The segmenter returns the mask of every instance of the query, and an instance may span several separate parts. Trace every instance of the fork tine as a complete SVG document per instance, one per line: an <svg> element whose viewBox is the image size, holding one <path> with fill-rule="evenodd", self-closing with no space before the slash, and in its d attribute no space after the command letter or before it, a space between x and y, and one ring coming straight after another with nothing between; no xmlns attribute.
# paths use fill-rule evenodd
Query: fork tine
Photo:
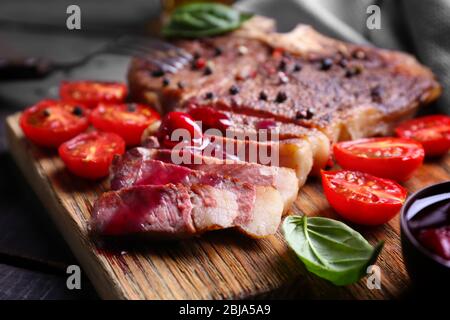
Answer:
<svg viewBox="0 0 450 320"><path fill-rule="evenodd" d="M135 37L125 36L118 39L116 43L126 45L133 47L138 47L144 50L153 50L155 49L163 51L169 51L176 52L176 55L184 58L188 60L192 60L192 55L183 49L180 48L167 42L162 41L158 39L153 38Z"/></svg>
<svg viewBox="0 0 450 320"><path fill-rule="evenodd" d="M122 55L130 55L138 57L150 62L154 64L166 72L175 73L178 69L182 67L184 65L173 65L162 60L151 56L152 55L145 54L140 51L136 51L129 49L131 48L125 48L117 46L106 51L105 52Z"/></svg>

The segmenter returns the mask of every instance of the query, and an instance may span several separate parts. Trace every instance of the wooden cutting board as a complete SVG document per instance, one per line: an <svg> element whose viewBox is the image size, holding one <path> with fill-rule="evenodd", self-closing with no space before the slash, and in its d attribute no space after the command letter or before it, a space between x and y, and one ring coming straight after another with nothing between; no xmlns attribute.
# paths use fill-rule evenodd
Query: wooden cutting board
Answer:
<svg viewBox="0 0 450 320"><path fill-rule="evenodd" d="M25 140L18 124L19 113L7 118L7 135L11 152L21 170L45 206L101 297L112 299L205 299L266 298L338 298L377 299L398 298L408 293L410 283L403 262L399 237L400 229L398 216L385 225L373 228L356 228L373 244L380 240L385 240L385 247L377 263L382 272L381 290L367 288L365 279L346 287L337 287L308 273L292 251L287 246L280 233L265 239L253 240L229 230L213 232L196 239L167 243L139 243L117 244L108 247L91 239L88 234L87 227L93 202L106 188L104 183L88 182L70 175L55 152L41 149ZM318 180L311 178L301 190L293 211L315 216L337 217L329 207ZM412 192L430 184L450 179L450 155L442 159L425 163L405 186Z"/></svg>

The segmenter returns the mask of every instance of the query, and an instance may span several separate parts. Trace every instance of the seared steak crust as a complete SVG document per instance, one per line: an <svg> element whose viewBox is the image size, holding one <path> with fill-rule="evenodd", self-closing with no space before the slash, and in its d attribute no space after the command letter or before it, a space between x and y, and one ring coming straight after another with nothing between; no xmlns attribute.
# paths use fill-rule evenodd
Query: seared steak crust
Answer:
<svg viewBox="0 0 450 320"><path fill-rule="evenodd" d="M293 123L307 127L314 127L324 131L333 141L343 139L388 133L394 123L412 115L418 106L432 101L438 97L441 89L431 72L410 56L402 53L346 43L325 37L306 26L300 26L289 34L247 32L245 28L234 34L206 39L176 42L178 46L207 61L211 72L205 73L204 68L195 68L195 61L175 74L164 74L165 86L161 77L153 77L152 72L157 68L143 59L134 59L129 70L129 80L132 94L137 98L156 105L164 111L192 103L264 118L272 118L280 122ZM221 54L217 56L217 48L220 48Z"/></svg>

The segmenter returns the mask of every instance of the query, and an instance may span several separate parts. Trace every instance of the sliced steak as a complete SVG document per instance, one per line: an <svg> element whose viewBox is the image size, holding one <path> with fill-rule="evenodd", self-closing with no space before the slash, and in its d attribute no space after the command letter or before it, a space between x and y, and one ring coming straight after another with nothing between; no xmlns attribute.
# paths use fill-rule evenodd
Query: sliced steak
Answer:
<svg viewBox="0 0 450 320"><path fill-rule="evenodd" d="M440 95L441 89L430 70L420 64L412 57L404 53L351 44L328 38L314 31L311 27L300 25L290 33L282 34L260 29L258 19L250 19L241 30L224 36L195 40L176 41L177 45L206 61L205 66L194 61L174 74L166 74L162 77L157 77L158 67L144 58L133 59L128 76L132 95L136 98L155 105L164 111L194 103L199 106L211 106L215 108L263 118L272 118L282 122L317 128L326 133L332 141L389 133L397 122L414 114L418 106L432 102Z"/></svg>
<svg viewBox="0 0 450 320"><path fill-rule="evenodd" d="M276 166L290 168L294 170L301 186L305 183L306 179L311 171L313 166L313 159L311 145L305 139L289 139L276 142L272 141L239 140L217 136L205 136L204 141L204 149L200 150L204 156L220 157L225 154L228 158L231 155L237 160L269 166Z"/></svg>
<svg viewBox="0 0 450 320"><path fill-rule="evenodd" d="M97 234L109 236L127 235L134 234L144 234L158 238L162 237L167 238L182 238L191 236L197 234L198 230L195 226L192 212L193 208L190 189L182 185L170 185L166 186L142 186L124 189L117 191L106 192L99 197L94 205L90 226L91 230Z"/></svg>
<svg viewBox="0 0 450 320"><path fill-rule="evenodd" d="M204 202L208 202L208 199L215 199L215 194L222 193L229 193L234 195L238 204L235 224L244 224L252 220L252 213L256 192L255 187L249 184L243 184L236 180L213 173L208 173L192 170L185 167L163 162L158 160L148 159L141 161L122 161L120 169L116 166L113 170L113 176L111 180L111 189L116 190L134 186L153 185L180 184L188 186L197 186L193 188L194 192L204 196L198 198ZM229 223L227 215L224 221L218 220L214 222L218 217L212 214L204 217L200 215L195 217L201 217L210 224L215 224L219 227L224 228Z"/></svg>
<svg viewBox="0 0 450 320"><path fill-rule="evenodd" d="M113 189L118 188L127 188L135 186L175 184L180 183L191 188L192 193L191 200L193 207L194 224L198 230L222 229L234 226L248 234L255 237L260 237L272 234L276 231L281 220L283 209L283 201L278 191L268 184L262 186L243 183L236 179L232 179L213 171L207 172L195 170L149 158L135 158L136 152L128 156L124 156L125 160L118 160L114 166L111 184ZM221 213L226 203L231 206L226 213Z"/></svg>
<svg viewBox="0 0 450 320"><path fill-rule="evenodd" d="M263 119L259 117L245 115L223 110L217 110L211 107L201 107L191 104L188 108L188 112L196 121L202 121L203 129L213 133L215 131L210 129L219 129L220 135L231 138L242 140L248 139L258 141L276 140L274 141L296 139L305 141L309 143L312 151L313 163L312 171L316 174L325 167L330 155L330 141L325 134L318 130L313 128L307 128L291 123L284 123L271 118L267 118Z"/></svg>
<svg viewBox="0 0 450 320"><path fill-rule="evenodd" d="M133 185L145 183L150 180L161 181L160 176L166 177L168 175L163 172L158 173L154 166L149 166L150 159L171 163L175 162L183 167L201 171L208 174L215 174L232 177L242 182L257 186L273 187L279 192L284 205L284 213L287 213L297 196L299 187L299 182L292 169L277 167L271 167L239 161L218 159L188 152L180 154L173 150L163 149L152 149L139 147L130 150L121 157L117 157L114 161L112 168L111 181L111 189L118 189ZM174 182L174 180L169 180L165 178L164 182Z"/></svg>

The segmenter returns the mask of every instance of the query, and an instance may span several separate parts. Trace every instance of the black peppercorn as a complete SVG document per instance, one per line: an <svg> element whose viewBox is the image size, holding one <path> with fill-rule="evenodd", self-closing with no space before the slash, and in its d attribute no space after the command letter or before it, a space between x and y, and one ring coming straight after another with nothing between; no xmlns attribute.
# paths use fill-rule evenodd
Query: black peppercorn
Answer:
<svg viewBox="0 0 450 320"><path fill-rule="evenodd" d="M205 95L205 99L209 99L207 100L213 99L214 95L212 92L207 92Z"/></svg>
<svg viewBox="0 0 450 320"><path fill-rule="evenodd" d="M276 97L275 102L280 103L281 103L287 100L287 96L285 92L281 91L279 92L278 93Z"/></svg>
<svg viewBox="0 0 450 320"><path fill-rule="evenodd" d="M220 56L223 52L221 48L219 47L215 47L214 50L214 56Z"/></svg>
<svg viewBox="0 0 450 320"><path fill-rule="evenodd" d="M304 110L298 111L297 111L295 116L296 120L303 120L303 119L307 120L311 119L314 115L314 109L309 108Z"/></svg>
<svg viewBox="0 0 450 320"><path fill-rule="evenodd" d="M42 112L42 114L45 118L46 117L50 116L50 111L48 109L44 109Z"/></svg>
<svg viewBox="0 0 450 320"><path fill-rule="evenodd" d="M262 90L259 94L259 99L265 101L267 101L268 97L266 93L263 91Z"/></svg>
<svg viewBox="0 0 450 320"><path fill-rule="evenodd" d="M73 114L77 116L81 116L83 115L83 111L81 107L79 106L75 106L72 111Z"/></svg>
<svg viewBox="0 0 450 320"><path fill-rule="evenodd" d="M301 65L297 63L297 64L294 65L293 72L296 72L301 71L302 67Z"/></svg>
<svg viewBox="0 0 450 320"><path fill-rule="evenodd" d="M239 89L236 85L232 85L229 90L229 92L231 95L235 95L239 93Z"/></svg>
<svg viewBox="0 0 450 320"><path fill-rule="evenodd" d="M181 81L180 80L177 84L178 88L180 89L184 89L185 88L185 84Z"/></svg>
<svg viewBox="0 0 450 320"><path fill-rule="evenodd" d="M169 85L170 84L170 80L167 78L163 78L162 83L163 86L165 87Z"/></svg>
<svg viewBox="0 0 450 320"><path fill-rule="evenodd" d="M165 73L164 72L162 69L158 69L153 71L152 71L151 75L154 77L160 77L164 76Z"/></svg>
<svg viewBox="0 0 450 320"><path fill-rule="evenodd" d="M128 102L127 107L128 112L135 112L137 109L137 105L134 103L129 103Z"/></svg>
<svg viewBox="0 0 450 320"><path fill-rule="evenodd" d="M382 101L382 96L381 98L382 92L382 88L379 86L374 86L376 87L372 88L370 93L371 95L372 101L377 103L381 103Z"/></svg>
<svg viewBox="0 0 450 320"><path fill-rule="evenodd" d="M210 66L206 66L204 70L204 73L202 74L207 75L211 75L213 72L211 67Z"/></svg>
<svg viewBox="0 0 450 320"><path fill-rule="evenodd" d="M306 119L310 119L314 116L315 110L311 108L308 108L306 112Z"/></svg>
<svg viewBox="0 0 450 320"><path fill-rule="evenodd" d="M326 71L330 69L331 68L333 64L333 60L329 58L326 58L321 61L320 69L323 71Z"/></svg>
<svg viewBox="0 0 450 320"><path fill-rule="evenodd" d="M286 69L286 62L285 60L281 60L278 66L278 70L283 71L287 70Z"/></svg>

